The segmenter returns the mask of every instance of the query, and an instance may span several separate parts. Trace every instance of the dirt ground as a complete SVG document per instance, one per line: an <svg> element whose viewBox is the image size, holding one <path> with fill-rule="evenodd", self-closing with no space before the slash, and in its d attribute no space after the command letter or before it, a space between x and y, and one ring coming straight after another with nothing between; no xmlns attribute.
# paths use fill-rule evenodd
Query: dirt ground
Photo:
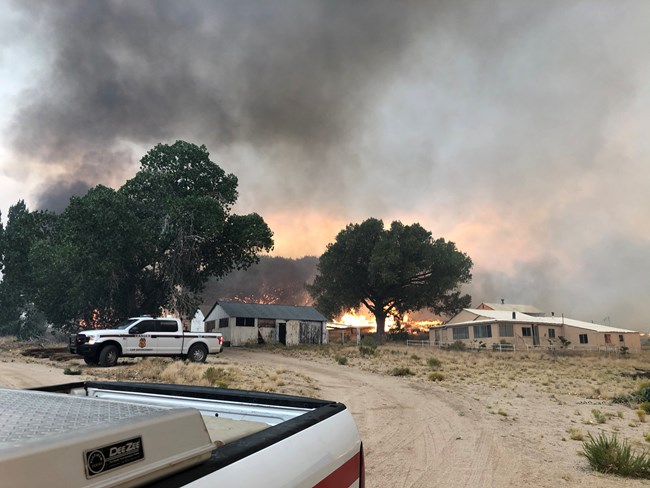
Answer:
<svg viewBox="0 0 650 488"><path fill-rule="evenodd" d="M314 354L304 350L282 352L257 349L230 348L218 357L210 357L204 368L231 370L231 375L248 372L274 379L274 391L308 394L345 403L353 414L359 428L366 452L367 487L549 487L632 488L650 485L649 481L625 479L592 472L581 453L582 441L572 439L568 431L584 433L615 432L638 449L644 448L644 436L650 429L632 409L589 395L579 394L582 380L569 370L565 385L561 376L552 376L547 368L566 366L560 361L550 362L539 368L544 374L516 376L511 370L526 368L538 358L506 359L485 354L478 363L468 352L457 360L432 352L403 347L383 353L377 360L382 365L404 361L420 364L432 354L442 358L445 381L429 381L425 375L393 376L370 361L360 358L341 364L339 350L335 360L328 354ZM24 347L6 341L0 345L0 387L27 387L106 377L117 371L121 374L154 367L156 361L172 362L168 360L124 360L121 365L109 370L88 367L80 360L49 349L40 354L22 355ZM585 381L598 391L607 387L597 381L614 381L621 370L630 370L633 363L603 362L602 366L611 376L597 377L592 369L602 361L591 358ZM480 367L483 372L498 362L505 364L506 376L491 379L468 372ZM593 421L594 408L607 415L604 424ZM64 374L65 368L81 371L81 376ZM301 381L300 389L293 389L289 377ZM469 363L471 369L461 370L460 363ZM580 371L582 362L569 362ZM549 376L556 379L550 383L543 380Z"/></svg>

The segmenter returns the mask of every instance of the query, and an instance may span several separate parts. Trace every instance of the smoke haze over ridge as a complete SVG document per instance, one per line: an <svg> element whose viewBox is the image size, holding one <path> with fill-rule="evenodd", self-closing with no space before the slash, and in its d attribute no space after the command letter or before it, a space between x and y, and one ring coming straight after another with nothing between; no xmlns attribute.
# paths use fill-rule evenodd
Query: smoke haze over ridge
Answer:
<svg viewBox="0 0 650 488"><path fill-rule="evenodd" d="M275 233L278 256L320 255L343 226L371 216L421 225L455 243L475 261L474 282L468 289L476 304L504 299L599 323L607 316L615 327L648 329L644 301L650 294L650 179L648 130L650 126L649 4L644 1L403 1L270 0L255 2L182 2L65 1L54 4L27 1L4 3L0 55L3 84L17 83L0 89L2 128L0 155L1 208L4 216L18 193L33 208L63 209L69 197L99 183L117 187L136 172L138 160L153 144L183 139L207 146L216 162L240 179L238 212L256 211L265 218ZM23 186L27 194L8 189L12 181Z"/></svg>

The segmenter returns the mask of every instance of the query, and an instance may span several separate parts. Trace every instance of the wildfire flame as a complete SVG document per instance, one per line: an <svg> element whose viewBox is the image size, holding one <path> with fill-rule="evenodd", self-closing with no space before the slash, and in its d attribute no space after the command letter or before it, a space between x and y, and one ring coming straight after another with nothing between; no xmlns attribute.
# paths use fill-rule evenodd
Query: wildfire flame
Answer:
<svg viewBox="0 0 650 488"><path fill-rule="evenodd" d="M352 309L346 312L337 319L336 323L357 327L368 328L372 332L376 331L377 326L375 318L372 315L361 310ZM444 323L440 320L431 320L411 321L408 314L405 314L398 322L394 317L390 316L386 318L385 327L386 331L397 326L399 321L406 331L417 332L428 332L429 328Z"/></svg>
<svg viewBox="0 0 650 488"><path fill-rule="evenodd" d="M99 309L93 309L91 318L89 321L83 320L83 319L79 321L79 327L82 329L98 329L102 327L100 320L101 320L100 313Z"/></svg>

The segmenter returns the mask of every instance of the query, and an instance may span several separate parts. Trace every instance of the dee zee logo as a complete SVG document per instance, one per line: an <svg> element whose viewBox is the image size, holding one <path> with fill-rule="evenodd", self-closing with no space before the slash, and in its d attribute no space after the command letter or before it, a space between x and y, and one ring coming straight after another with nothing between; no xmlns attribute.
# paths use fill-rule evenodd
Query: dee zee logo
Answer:
<svg viewBox="0 0 650 488"><path fill-rule="evenodd" d="M86 478L91 478L105 472L143 459L144 455L141 437L137 437L102 447L84 451L86 474Z"/></svg>

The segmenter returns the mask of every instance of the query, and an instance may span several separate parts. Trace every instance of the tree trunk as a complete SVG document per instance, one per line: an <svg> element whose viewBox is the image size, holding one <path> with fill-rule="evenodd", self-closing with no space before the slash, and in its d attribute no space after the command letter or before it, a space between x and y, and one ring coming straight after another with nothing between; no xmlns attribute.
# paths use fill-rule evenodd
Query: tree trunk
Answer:
<svg viewBox="0 0 650 488"><path fill-rule="evenodd" d="M376 335L375 335L377 343L383 343L384 341L385 332L384 330L385 328L386 314L375 313L375 318L377 326Z"/></svg>

